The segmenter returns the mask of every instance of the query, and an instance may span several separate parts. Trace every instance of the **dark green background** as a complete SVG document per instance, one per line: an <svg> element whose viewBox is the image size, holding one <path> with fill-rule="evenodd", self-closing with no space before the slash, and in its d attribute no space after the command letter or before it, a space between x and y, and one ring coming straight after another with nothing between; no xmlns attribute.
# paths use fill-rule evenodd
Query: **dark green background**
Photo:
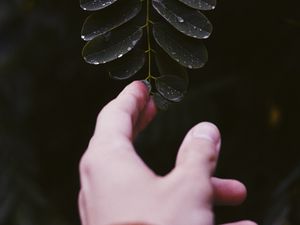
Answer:
<svg viewBox="0 0 300 225"><path fill-rule="evenodd" d="M220 0L216 10L206 14L214 25L214 33L206 42L209 52L209 61L205 68L190 73L191 83L189 92L182 103L173 106L166 112L160 112L153 124L138 139L136 145L140 154L151 167L159 174L166 174L173 166L177 149L184 135L192 125L204 120L215 122L222 132L223 144L217 175L229 178L237 178L246 183L249 189L249 198L243 206L231 208L217 208L217 221L224 222L245 218L252 219L262 224L271 224L265 219L269 213L274 219L279 213L272 213L272 207L285 198L278 208L289 208L292 213L299 208L299 178L299 158L300 92L299 88L300 62L300 2L296 0L281 1L277 0L229 1ZM56 0L0 0L0 224L7 225L54 225L78 224L76 200L79 187L78 171L77 166L81 155L84 151L92 134L96 116L102 106L114 97L128 82L112 81L101 68L86 64L81 57L81 49L84 43L80 38L81 25L88 14L80 9L78 1ZM300 224L291 212L288 216L291 224ZM287 185L277 192L279 185ZM292 176L291 181L283 180ZM293 170L296 175L289 175Z"/></svg>

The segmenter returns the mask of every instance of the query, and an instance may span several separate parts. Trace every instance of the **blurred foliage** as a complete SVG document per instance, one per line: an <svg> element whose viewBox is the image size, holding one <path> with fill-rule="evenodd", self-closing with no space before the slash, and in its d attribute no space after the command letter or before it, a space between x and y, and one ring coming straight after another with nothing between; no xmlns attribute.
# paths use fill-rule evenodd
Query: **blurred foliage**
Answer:
<svg viewBox="0 0 300 225"><path fill-rule="evenodd" d="M285 225L300 224L300 167L299 165L298 167L291 171L292 172L288 175L286 177L275 190L272 196L272 201L270 202L270 206L264 222L263 224L268 225L268 224L277 225Z"/></svg>
<svg viewBox="0 0 300 225"><path fill-rule="evenodd" d="M277 215L283 215L284 221L295 225L299 224L299 189L299 178L295 175L299 164L299 151L300 101L299 84L300 66L299 61L300 55L299 0L288 0L283 3L278 1L253 1L249 4L243 4L239 1L220 1L215 12L207 15L215 26L213 36L207 43L210 53L210 59L205 69L190 73L191 87L183 102L173 106L166 112L160 113L148 129L140 135L136 143L139 154L159 174L166 174L173 166L177 149L184 135L190 127L200 121L207 120L214 122L220 127L223 137L223 145L217 175L222 177L237 178L246 183L249 189L249 198L243 206L232 208L222 207L216 208L218 223L244 218L250 218L266 225L274 224ZM1 0L0 5L0 179L0 225L79 224L76 202L79 185L77 164L88 143L89 138L92 134L96 116L102 106L115 96L128 82L112 82L102 69L97 69L83 62L80 52L83 44L79 36L82 22L87 15L80 10L78 2L63 0ZM271 206L278 206L274 211Z"/></svg>

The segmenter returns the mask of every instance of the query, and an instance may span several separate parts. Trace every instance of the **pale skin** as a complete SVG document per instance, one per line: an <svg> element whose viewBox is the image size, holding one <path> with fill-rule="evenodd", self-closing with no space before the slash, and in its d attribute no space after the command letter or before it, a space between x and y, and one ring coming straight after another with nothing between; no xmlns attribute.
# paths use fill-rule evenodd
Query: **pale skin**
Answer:
<svg viewBox="0 0 300 225"><path fill-rule="evenodd" d="M212 208L215 204L230 205L237 205L243 202L246 197L246 187L238 181L213 177L214 172L217 162L221 144L220 134L216 126L207 122L199 123L188 132L179 149L174 169L165 176L158 176L139 158L132 144L135 138L150 122L156 114L156 110L153 100L149 95L146 87L141 81L135 81L126 87L115 99L105 106L99 114L94 134L90 141L89 145L80 162L80 170L81 188L79 196L79 207L82 225L142 224L161 225L214 225L214 215ZM225 225L256 225L250 221L240 221Z"/></svg>

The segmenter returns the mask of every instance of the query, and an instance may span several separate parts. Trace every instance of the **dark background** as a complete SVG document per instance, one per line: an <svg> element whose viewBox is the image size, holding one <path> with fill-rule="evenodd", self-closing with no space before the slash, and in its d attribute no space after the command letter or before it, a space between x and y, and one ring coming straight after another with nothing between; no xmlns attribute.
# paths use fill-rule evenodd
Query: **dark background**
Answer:
<svg viewBox="0 0 300 225"><path fill-rule="evenodd" d="M241 207L220 207L216 209L218 222L225 222L245 218L251 219L263 224L300 224L299 143L300 107L299 74L300 76L300 2L296 0L278 1L280 0L226 1L220 0L216 10L206 14L214 25L214 32L210 39L206 41L210 56L208 64L203 69L190 72L191 83L189 92L182 103L171 106L167 112L161 112L149 128L136 141L137 150L147 163L159 174L165 174L172 168L177 150L182 139L191 126L201 121L212 121L218 125L222 133L223 144L217 176L240 179L248 186L249 198ZM81 25L88 14L80 9L78 1L56 0L0 0L0 225L57 225L78 224L77 205L77 194L79 189L78 162L87 145L93 130L96 116L102 106L114 97L129 81L123 82L110 80L107 74L100 68L86 64L81 57L81 49L84 43L80 38Z"/></svg>

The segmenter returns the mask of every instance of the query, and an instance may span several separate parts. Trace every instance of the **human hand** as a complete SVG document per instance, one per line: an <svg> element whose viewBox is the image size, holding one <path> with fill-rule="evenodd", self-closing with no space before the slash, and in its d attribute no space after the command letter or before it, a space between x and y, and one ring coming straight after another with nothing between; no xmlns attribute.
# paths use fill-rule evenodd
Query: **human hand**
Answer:
<svg viewBox="0 0 300 225"><path fill-rule="evenodd" d="M86 151L81 160L80 165L81 188L79 196L79 207L82 225L148 224L159 225L214 225L214 215L212 208L214 204L236 205L242 202L246 196L246 189L239 181L221 179L212 177L217 162L220 146L220 135L218 129L211 123L201 123L192 128L186 136L179 150L175 168L167 175L163 177L155 175L137 155L132 143L136 135L145 128L155 115L156 109L153 100L149 96L146 86L141 81L135 81L126 87L116 98L103 108L98 117L95 132ZM241 221L230 225L254 225L255 223L248 221Z"/></svg>

